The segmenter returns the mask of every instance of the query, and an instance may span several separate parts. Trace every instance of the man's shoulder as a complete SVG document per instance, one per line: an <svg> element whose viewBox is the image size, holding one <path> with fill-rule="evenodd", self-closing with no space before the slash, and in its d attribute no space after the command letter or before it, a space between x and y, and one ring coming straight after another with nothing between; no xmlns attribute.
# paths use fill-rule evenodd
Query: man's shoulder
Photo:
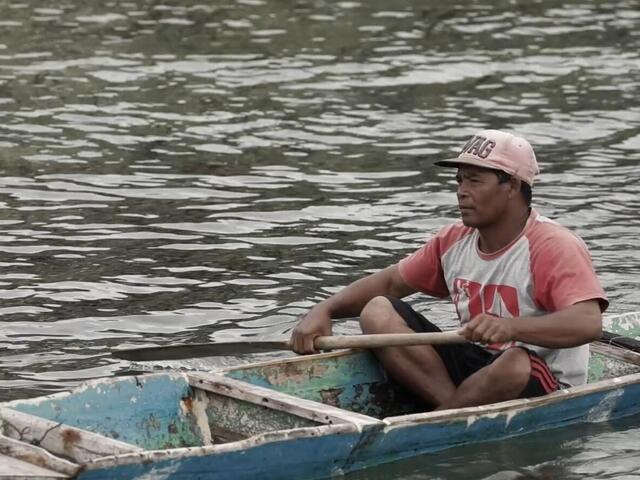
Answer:
<svg viewBox="0 0 640 480"><path fill-rule="evenodd" d="M558 247L564 244L576 244L584 245L583 240L574 232L556 221L544 216L538 214L533 220L532 224L525 234L532 244L551 245Z"/></svg>

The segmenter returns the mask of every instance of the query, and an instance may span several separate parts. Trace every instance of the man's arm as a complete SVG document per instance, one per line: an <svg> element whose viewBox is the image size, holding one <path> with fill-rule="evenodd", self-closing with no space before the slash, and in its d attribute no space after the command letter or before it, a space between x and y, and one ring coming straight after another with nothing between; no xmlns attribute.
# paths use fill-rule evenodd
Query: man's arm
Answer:
<svg viewBox="0 0 640 480"><path fill-rule="evenodd" d="M541 316L533 317L500 318L485 314L478 315L462 327L460 333L471 341L488 344L512 341L518 341L549 348L568 348L585 344L600 338L602 330L602 316L598 300L588 300L577 303L558 311Z"/></svg>
<svg viewBox="0 0 640 480"><path fill-rule="evenodd" d="M377 296L386 295L402 298L416 291L406 284L400 275L398 265L396 264L354 282L332 296L319 303L303 316L292 332L291 341L292 348L295 352L304 354L317 352L313 345L315 337L322 335L331 335L331 319L348 318L358 316L366 304L373 298Z"/></svg>

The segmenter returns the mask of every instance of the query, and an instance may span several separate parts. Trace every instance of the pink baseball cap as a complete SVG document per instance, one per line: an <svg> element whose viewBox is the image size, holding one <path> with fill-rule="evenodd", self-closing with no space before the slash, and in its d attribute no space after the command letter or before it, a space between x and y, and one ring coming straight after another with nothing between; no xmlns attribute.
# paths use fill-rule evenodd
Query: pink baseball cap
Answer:
<svg viewBox="0 0 640 480"><path fill-rule="evenodd" d="M535 176L540 172L533 149L529 142L523 138L510 133L497 130L481 130L476 133L463 147L457 158L435 162L435 165L454 167L465 164L504 171L526 183L533 186Z"/></svg>

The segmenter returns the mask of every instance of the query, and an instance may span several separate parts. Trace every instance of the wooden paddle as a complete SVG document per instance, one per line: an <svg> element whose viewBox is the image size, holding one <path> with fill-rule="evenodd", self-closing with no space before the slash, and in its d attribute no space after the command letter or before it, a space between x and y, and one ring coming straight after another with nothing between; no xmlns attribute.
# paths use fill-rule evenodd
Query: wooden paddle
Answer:
<svg viewBox="0 0 640 480"><path fill-rule="evenodd" d="M636 340L635 338L624 336L614 333L606 331L603 331L599 342L604 343L628 350L635 352L640 353L640 341Z"/></svg>
<svg viewBox="0 0 640 480"><path fill-rule="evenodd" d="M280 340L257 340L238 342L207 343L114 350L111 354L117 358L133 361L146 361L171 360L211 356L229 356L256 353L263 353L267 351L292 349L287 338ZM375 348L391 346L408 346L412 345L465 343L466 339L453 330L445 332L392 334L322 336L316 337L314 345L317 350L328 350L354 348Z"/></svg>
<svg viewBox="0 0 640 480"><path fill-rule="evenodd" d="M288 350L292 349L287 338L279 340L256 340L232 342L207 343L113 350L112 355L118 358L133 361L147 361L170 360L211 356L234 356L278 350ZM430 344L463 343L467 341L455 331L446 332L393 334L322 336L316 338L314 344L317 350L327 350L351 348L376 348L388 346L404 346ZM628 336L621 335L604 330L599 342L616 346L628 350L640 353L640 341ZM640 321L640 311L610 316L604 319L615 328L615 323L637 325Z"/></svg>

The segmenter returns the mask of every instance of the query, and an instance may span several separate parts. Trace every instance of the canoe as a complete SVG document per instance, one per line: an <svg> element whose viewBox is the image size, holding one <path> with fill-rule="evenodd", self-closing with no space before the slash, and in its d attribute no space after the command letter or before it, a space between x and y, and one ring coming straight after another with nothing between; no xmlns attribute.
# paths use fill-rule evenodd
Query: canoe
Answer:
<svg viewBox="0 0 640 480"><path fill-rule="evenodd" d="M0 404L0 474L21 472L22 477L99 479L136 478L230 479L313 479L326 478L377 465L475 442L485 442L583 423L600 422L640 413L640 353L596 341L591 347L589 383L533 399L520 399L483 406L424 413L408 393L388 379L371 352L350 350L250 364L211 372L170 372L108 378L88 382L68 392ZM640 313L610 317L607 329L616 328L628 335L640 335Z"/></svg>

